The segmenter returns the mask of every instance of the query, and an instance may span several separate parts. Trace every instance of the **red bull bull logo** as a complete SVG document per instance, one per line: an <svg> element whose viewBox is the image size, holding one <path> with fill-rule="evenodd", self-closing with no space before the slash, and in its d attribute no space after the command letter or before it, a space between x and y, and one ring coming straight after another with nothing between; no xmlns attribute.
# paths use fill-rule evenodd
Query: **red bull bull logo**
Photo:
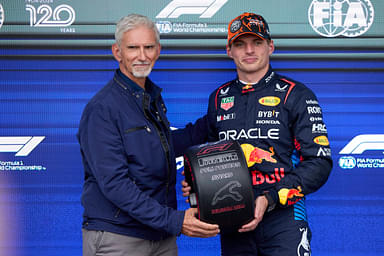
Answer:
<svg viewBox="0 0 384 256"><path fill-rule="evenodd" d="M252 147L254 146L250 144L242 144L241 146L244 153L245 157L246 158L248 167L252 166L256 163L260 164L264 161L265 161L273 163L277 163L277 161L274 157L273 159L274 153L273 147L269 147L269 151L256 147Z"/></svg>
<svg viewBox="0 0 384 256"><path fill-rule="evenodd" d="M304 194L301 193L302 191L301 187L299 185L296 190L296 188L291 189L285 188L280 189L278 193L280 202L283 205L291 205L295 203L300 200L303 196L304 198Z"/></svg>
<svg viewBox="0 0 384 256"><path fill-rule="evenodd" d="M242 93L245 93L250 92L256 90L254 89L252 84L248 84L242 87Z"/></svg>

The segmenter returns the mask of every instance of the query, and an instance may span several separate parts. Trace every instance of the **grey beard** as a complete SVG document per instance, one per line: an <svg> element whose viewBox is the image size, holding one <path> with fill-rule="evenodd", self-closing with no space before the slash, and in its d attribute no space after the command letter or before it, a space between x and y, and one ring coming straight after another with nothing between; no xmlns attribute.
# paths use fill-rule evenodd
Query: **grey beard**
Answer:
<svg viewBox="0 0 384 256"><path fill-rule="evenodd" d="M149 75L151 72L152 68L147 68L149 69L141 71L133 70L132 74L134 74L132 75L138 78L144 78L148 76L149 76Z"/></svg>

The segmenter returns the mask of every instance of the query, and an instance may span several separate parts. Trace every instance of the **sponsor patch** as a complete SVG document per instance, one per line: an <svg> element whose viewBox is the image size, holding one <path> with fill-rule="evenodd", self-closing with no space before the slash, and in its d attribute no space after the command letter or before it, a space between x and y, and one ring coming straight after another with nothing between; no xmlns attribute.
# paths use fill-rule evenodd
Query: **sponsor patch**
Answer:
<svg viewBox="0 0 384 256"><path fill-rule="evenodd" d="M241 147L244 153L245 157L246 158L248 167L252 166L256 163L260 164L264 161L270 162L273 163L277 163L277 160L273 157L275 153L273 147L270 147L269 150L265 150L254 146L250 144L242 144Z"/></svg>
<svg viewBox="0 0 384 256"><path fill-rule="evenodd" d="M314 137L314 142L319 145L328 146L329 144L328 138L325 136L319 136L315 138Z"/></svg>
<svg viewBox="0 0 384 256"><path fill-rule="evenodd" d="M226 96L228 94L230 87L227 87L225 90L224 88L220 90L220 96Z"/></svg>
<svg viewBox="0 0 384 256"><path fill-rule="evenodd" d="M276 106L280 104L280 98L272 96L265 96L267 97L260 98L259 101L260 104L266 106Z"/></svg>
<svg viewBox="0 0 384 256"><path fill-rule="evenodd" d="M327 130L325 124L319 123L314 123L312 126L312 133L327 133Z"/></svg>
<svg viewBox="0 0 384 256"><path fill-rule="evenodd" d="M219 122L229 120L234 120L236 118L236 114L234 113L228 113L230 114L218 115L217 118L217 122Z"/></svg>
<svg viewBox="0 0 384 256"><path fill-rule="evenodd" d="M280 92L285 92L287 90L288 86L289 85L284 85L283 88L280 84L276 83L275 87L275 91Z"/></svg>
<svg viewBox="0 0 384 256"><path fill-rule="evenodd" d="M221 103L220 107L225 110L227 111L233 107L234 105L234 96L230 97L223 98L221 99Z"/></svg>

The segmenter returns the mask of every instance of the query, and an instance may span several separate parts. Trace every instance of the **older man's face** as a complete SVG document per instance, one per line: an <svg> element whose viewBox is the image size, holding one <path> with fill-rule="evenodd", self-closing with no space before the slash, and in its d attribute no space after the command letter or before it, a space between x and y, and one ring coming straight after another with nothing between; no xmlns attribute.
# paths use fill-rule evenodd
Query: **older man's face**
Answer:
<svg viewBox="0 0 384 256"><path fill-rule="evenodd" d="M115 59L119 62L119 67L123 74L124 74L134 81L140 80L148 76L160 54L160 44L156 42L156 36L153 30L144 26L140 26L124 33L119 47L116 43L112 48Z"/></svg>

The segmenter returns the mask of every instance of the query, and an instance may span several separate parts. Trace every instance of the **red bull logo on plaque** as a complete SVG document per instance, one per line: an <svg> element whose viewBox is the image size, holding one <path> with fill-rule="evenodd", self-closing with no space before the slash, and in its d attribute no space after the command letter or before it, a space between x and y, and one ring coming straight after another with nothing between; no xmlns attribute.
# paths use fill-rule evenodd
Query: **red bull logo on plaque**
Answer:
<svg viewBox="0 0 384 256"><path fill-rule="evenodd" d="M248 167L252 166L256 163L260 164L263 161L265 161L273 163L277 163L277 160L273 157L275 153L273 147L269 147L269 151L254 146L250 144L242 144L241 147L244 153L245 157L246 158Z"/></svg>
<svg viewBox="0 0 384 256"><path fill-rule="evenodd" d="M220 107L226 111L233 107L234 105L234 96L230 97L222 98Z"/></svg>

